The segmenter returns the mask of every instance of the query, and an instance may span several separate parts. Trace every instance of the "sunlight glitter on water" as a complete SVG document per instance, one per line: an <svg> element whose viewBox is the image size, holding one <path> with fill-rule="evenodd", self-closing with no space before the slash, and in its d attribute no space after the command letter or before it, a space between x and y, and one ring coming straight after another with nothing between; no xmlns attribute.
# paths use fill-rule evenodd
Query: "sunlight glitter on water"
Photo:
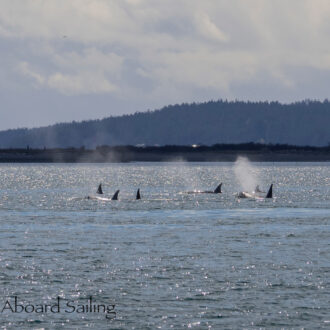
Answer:
<svg viewBox="0 0 330 330"><path fill-rule="evenodd" d="M252 164L261 188L266 191L270 183L274 183L274 200L239 200L233 195L242 188L237 180L231 163L179 164L136 164L31 165L0 165L0 279L3 289L3 297L18 296L22 302L53 302L59 296L77 303L93 296L97 302L115 303L117 315L115 320L106 320L103 314L20 314L2 313L1 326L11 328L44 328L65 326L72 329L88 326L92 328L193 328L322 327L328 323L330 293L329 280L330 164ZM115 190L120 189L119 201L86 200L85 196L94 194L101 181L106 197L111 197ZM212 190L223 181L223 194L186 194L194 190ZM141 188L142 201L135 201L136 188Z"/></svg>

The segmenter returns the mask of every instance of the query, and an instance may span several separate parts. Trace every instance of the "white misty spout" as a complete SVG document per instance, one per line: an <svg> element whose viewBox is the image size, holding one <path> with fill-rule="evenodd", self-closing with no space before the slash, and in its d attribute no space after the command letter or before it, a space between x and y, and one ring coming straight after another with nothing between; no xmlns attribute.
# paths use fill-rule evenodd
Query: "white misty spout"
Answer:
<svg viewBox="0 0 330 330"><path fill-rule="evenodd" d="M236 178L238 182L241 186L242 191L249 192L251 192L255 190L257 183L256 175L255 172L256 172L254 168L247 158L243 157L238 157L234 165L234 171Z"/></svg>

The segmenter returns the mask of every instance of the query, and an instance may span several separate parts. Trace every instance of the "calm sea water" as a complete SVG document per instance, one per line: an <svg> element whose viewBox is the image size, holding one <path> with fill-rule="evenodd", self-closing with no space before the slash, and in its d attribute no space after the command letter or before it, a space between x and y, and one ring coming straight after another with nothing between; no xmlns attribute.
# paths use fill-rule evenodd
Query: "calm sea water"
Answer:
<svg viewBox="0 0 330 330"><path fill-rule="evenodd" d="M231 163L167 163L159 164L135 163L137 164L26 165L16 164L0 165L0 324L3 328L14 329L71 328L120 329L193 328L197 329L286 328L330 328L330 163L253 164L260 186L265 191L273 181L275 198L271 200L237 200L233 194L241 189ZM119 201L86 200L85 196L93 194L101 181L105 195L111 197L115 190L120 189ZM90 296L94 305L115 305L116 318L110 321L102 310L87 312L85 307ZM185 194L186 190L213 190L219 182L223 182L223 194ZM55 305L60 296L60 311L30 311L46 304ZM20 313L13 311L16 296L18 305L28 308ZM137 187L141 189L142 201L134 200ZM65 307L68 302L74 307Z"/></svg>

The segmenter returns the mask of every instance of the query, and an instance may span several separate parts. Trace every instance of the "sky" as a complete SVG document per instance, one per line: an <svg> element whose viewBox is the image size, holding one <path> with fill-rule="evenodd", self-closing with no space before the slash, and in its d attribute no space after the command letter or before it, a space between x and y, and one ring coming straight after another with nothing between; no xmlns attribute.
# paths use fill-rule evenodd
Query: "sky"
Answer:
<svg viewBox="0 0 330 330"><path fill-rule="evenodd" d="M0 130L21 127L36 127L61 122L86 120L157 109L170 104L224 99L233 100L276 100L284 103L308 99L321 99L330 98L330 1L324 0L108 0L0 0Z"/></svg>

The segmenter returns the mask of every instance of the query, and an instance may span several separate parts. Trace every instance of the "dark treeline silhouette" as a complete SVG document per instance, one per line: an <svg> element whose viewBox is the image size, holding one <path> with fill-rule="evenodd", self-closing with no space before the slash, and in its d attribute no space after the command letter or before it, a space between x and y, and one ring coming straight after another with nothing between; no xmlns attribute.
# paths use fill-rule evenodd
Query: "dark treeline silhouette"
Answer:
<svg viewBox="0 0 330 330"><path fill-rule="evenodd" d="M125 146L98 146L94 149L87 149L83 147L77 148L72 147L68 148L44 148L40 149L27 147L25 148L18 148L0 149L0 162L103 162L120 162L143 161L170 161L174 160L197 161L235 161L238 156L245 156L254 161L330 161L330 145L325 147L297 146L278 144L272 144L266 145L252 142L243 144L217 144L210 146L179 146L175 145L138 147L129 145Z"/></svg>
<svg viewBox="0 0 330 330"><path fill-rule="evenodd" d="M302 146L283 144L265 144L250 142L249 143L233 144L215 144L210 146L200 145L196 145L192 146L188 145L176 145L154 146L139 146L127 145L113 146L105 145L97 146L93 149L87 149L83 146L78 148L73 147L61 148L30 148L29 145L24 148L4 148L0 149L0 153L20 153L29 154L57 152L65 152L80 153L97 151L102 152L127 152L131 151L138 152L183 152L187 151L192 152L215 151L270 151L322 151L320 152L326 151L330 152L330 145L321 147L311 146Z"/></svg>
<svg viewBox="0 0 330 330"><path fill-rule="evenodd" d="M192 145L237 144L250 142L272 144L287 144L301 146L327 146L330 142L330 103L327 99L322 102L309 100L288 104L282 104L278 102L251 102L218 100L202 103L185 104L168 106L159 110L102 119L78 122L56 124L51 126L31 129L15 129L0 132L0 148L16 148L29 146L33 148L79 147L94 148L101 145L175 145Z"/></svg>
<svg viewBox="0 0 330 330"><path fill-rule="evenodd" d="M192 146L171 145L159 146L150 146L140 147L128 145L126 146L98 146L94 149L101 152L113 152L111 151L125 152L132 151L137 152L141 151L146 152L160 152L158 153L167 152L199 152L208 151L206 152L215 151L258 151L262 152L279 151L298 151L302 152L307 151L311 151L330 152L330 145L322 147L308 146L299 146L284 144L264 144L249 142L250 143L234 144L215 144L211 146L200 145ZM72 150L72 148L68 148L67 150Z"/></svg>

